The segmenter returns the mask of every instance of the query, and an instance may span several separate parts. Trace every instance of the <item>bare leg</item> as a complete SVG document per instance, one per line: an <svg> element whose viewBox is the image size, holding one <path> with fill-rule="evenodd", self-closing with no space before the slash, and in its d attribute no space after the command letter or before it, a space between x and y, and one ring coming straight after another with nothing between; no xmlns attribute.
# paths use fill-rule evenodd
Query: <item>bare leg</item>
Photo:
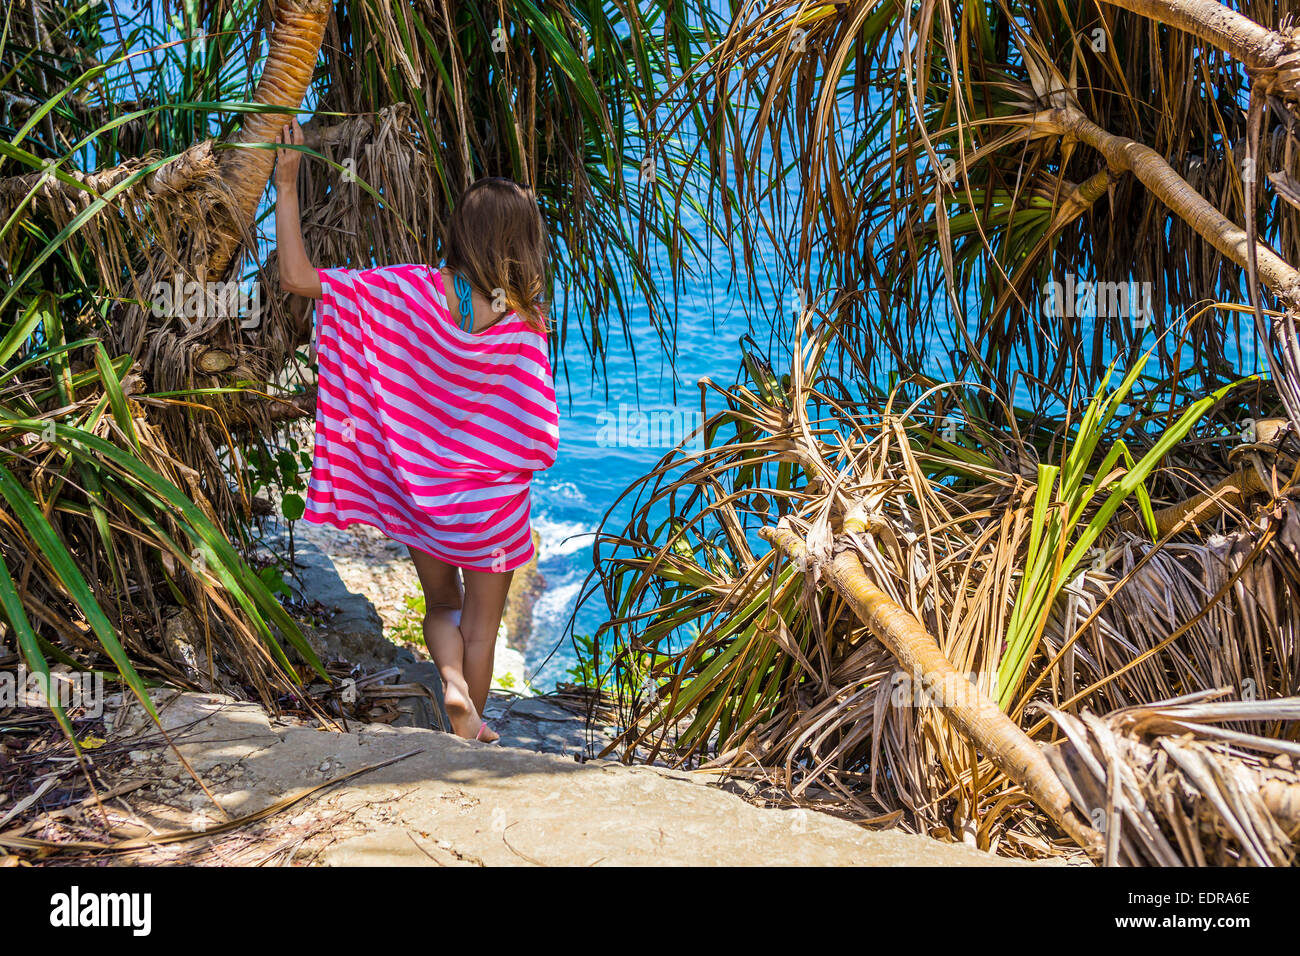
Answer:
<svg viewBox="0 0 1300 956"><path fill-rule="evenodd" d="M460 631L464 640L464 672L474 705L480 713L485 706L492 677L496 640L513 572L487 572L464 569L465 589L464 605L460 619Z"/></svg>
<svg viewBox="0 0 1300 956"><path fill-rule="evenodd" d="M414 548L409 548L425 597L426 610L423 625L424 639L444 681L444 699L453 730L459 737L476 738L480 726L479 710L475 707L465 675L466 645L460 629L462 594L457 568Z"/></svg>

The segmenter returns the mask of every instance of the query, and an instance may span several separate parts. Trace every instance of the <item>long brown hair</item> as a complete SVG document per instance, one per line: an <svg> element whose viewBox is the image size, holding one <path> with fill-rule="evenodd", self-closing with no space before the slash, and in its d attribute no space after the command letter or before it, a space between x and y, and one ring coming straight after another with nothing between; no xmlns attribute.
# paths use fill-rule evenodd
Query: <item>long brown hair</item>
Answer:
<svg viewBox="0 0 1300 956"><path fill-rule="evenodd" d="M476 181L464 191L452 212L446 242L444 259L448 269L465 277L474 288L489 300L501 301L535 328L544 332L549 322L543 297L549 262L548 238L536 199L531 189L506 178L488 177Z"/></svg>

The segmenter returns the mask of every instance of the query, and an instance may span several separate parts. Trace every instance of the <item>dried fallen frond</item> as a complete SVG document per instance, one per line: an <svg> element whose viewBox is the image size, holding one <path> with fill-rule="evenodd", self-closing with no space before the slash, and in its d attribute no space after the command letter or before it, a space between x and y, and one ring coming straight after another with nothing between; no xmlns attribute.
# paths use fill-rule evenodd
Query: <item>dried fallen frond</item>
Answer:
<svg viewBox="0 0 1300 956"><path fill-rule="evenodd" d="M1100 718L1088 711L1071 715L1044 704L1043 709L1066 737L1046 753L1077 806L1106 835L1106 864L1170 866L1295 865L1300 834L1300 743L1295 742L1295 722L1300 720L1300 696L1277 699L1214 701L1229 692L1221 689L1120 709ZM1247 725L1253 732L1230 729L1231 725ZM1279 723L1286 736L1274 736Z"/></svg>

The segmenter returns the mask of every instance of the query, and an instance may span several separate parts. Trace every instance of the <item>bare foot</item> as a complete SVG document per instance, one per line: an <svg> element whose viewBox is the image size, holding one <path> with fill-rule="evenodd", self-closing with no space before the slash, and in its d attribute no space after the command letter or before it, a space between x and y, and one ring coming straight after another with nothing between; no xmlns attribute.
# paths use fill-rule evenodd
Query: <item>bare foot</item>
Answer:
<svg viewBox="0 0 1300 956"><path fill-rule="evenodd" d="M452 729L457 736L470 739L475 739L481 724L480 718L466 689L448 680L444 686L444 699L447 712L452 724Z"/></svg>
<svg viewBox="0 0 1300 956"><path fill-rule="evenodd" d="M475 739L485 743L492 743L500 740L500 735L488 727L486 723L482 723L477 735Z"/></svg>

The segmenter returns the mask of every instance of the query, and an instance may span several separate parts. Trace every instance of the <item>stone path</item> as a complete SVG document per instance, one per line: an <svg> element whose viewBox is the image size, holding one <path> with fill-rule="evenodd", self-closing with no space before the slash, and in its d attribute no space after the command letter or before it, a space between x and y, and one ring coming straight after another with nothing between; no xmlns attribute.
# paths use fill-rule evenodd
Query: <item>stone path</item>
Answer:
<svg viewBox="0 0 1300 956"><path fill-rule="evenodd" d="M806 810L761 809L685 773L592 760L584 763L554 754L471 742L432 730L364 725L339 734L284 720L271 720L258 706L212 695L158 691L165 728L226 813L236 817L262 810L289 796L370 765L402 758L316 793L259 825L255 839L287 849L283 861L304 865L880 865L1013 865L964 845L949 845L897 831L872 832L834 817ZM114 785L145 779L149 784L130 795L131 818L142 832L213 827L224 819L183 768L134 701L111 714L111 737L134 741L131 766ZM220 838L213 834L211 856L187 862L221 862ZM557 716L529 706L530 721ZM565 747L563 721L558 719L555 747Z"/></svg>
<svg viewBox="0 0 1300 956"><path fill-rule="evenodd" d="M608 728L588 728L582 715L552 702L543 697L528 698L510 697L499 693L489 697L485 716L501 736L501 745L573 757L577 755L584 757L593 756L602 749L613 735Z"/></svg>

